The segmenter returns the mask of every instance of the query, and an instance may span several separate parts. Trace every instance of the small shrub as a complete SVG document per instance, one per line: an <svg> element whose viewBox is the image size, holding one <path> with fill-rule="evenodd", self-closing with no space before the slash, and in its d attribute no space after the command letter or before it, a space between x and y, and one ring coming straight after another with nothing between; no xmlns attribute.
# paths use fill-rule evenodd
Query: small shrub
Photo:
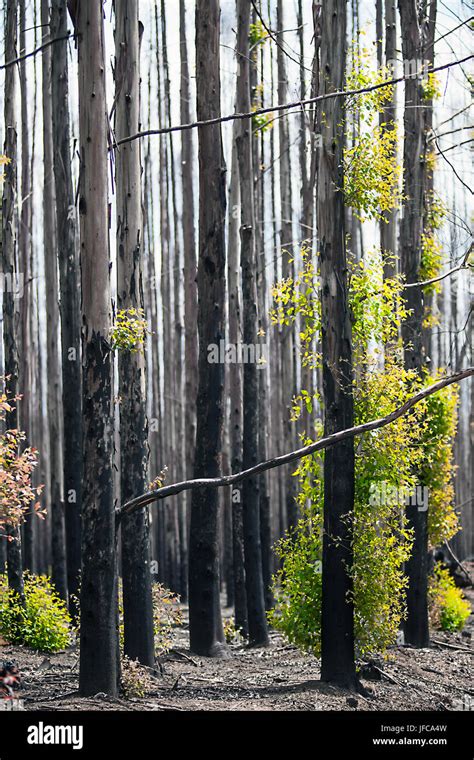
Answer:
<svg viewBox="0 0 474 760"><path fill-rule="evenodd" d="M24 573L25 607L21 605L17 595L8 588L6 576L0 575L0 635L11 643L24 644L33 649L44 652L55 652L65 648L69 644L71 619L64 601L59 598L48 577Z"/></svg>
<svg viewBox="0 0 474 760"><path fill-rule="evenodd" d="M153 611L155 656L166 654L169 650L172 644L172 629L182 623L182 616L179 607L179 597L160 583L153 583L152 588ZM120 579L119 584L119 625L120 645L122 651L123 649L124 635L124 621L122 581Z"/></svg>
<svg viewBox="0 0 474 760"><path fill-rule="evenodd" d="M122 669L121 684L123 693L126 699L135 698L144 698L152 684L150 676L147 668L140 664L138 660L132 660L126 656L122 656Z"/></svg>
<svg viewBox="0 0 474 760"><path fill-rule="evenodd" d="M229 644L237 644L242 642L243 638L240 629L236 627L235 621L233 617L229 617L223 621L223 628L226 641Z"/></svg>
<svg viewBox="0 0 474 760"><path fill-rule="evenodd" d="M174 627L179 626L182 622L182 616L179 606L179 597L160 583L154 583L152 587L153 605L154 632L155 636L155 655L165 654L170 649L172 642L171 634Z"/></svg>
<svg viewBox="0 0 474 760"><path fill-rule="evenodd" d="M448 570L438 563L430 580L430 588L429 592L430 602L430 619L433 626L442 630L449 631L458 631L462 630L471 612L470 604L464 596L462 592L456 585Z"/></svg>

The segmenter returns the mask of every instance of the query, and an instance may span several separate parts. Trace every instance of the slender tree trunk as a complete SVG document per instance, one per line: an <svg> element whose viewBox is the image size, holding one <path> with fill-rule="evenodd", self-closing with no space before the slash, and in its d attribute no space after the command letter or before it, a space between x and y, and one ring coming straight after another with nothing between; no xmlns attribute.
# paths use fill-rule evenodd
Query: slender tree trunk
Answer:
<svg viewBox="0 0 474 760"><path fill-rule="evenodd" d="M428 320L428 325L424 326L422 335L424 360L432 369L432 328L429 321L434 305L433 293L424 291L424 315ZM436 18L437 12L437 0L432 0L429 6L429 15L427 22L425 41L426 59L429 63L430 68L434 68ZM434 171L428 162L426 170L423 228L424 234L429 235L433 233L430 223L430 211L432 207L434 198ZM433 131L433 99L425 100L425 115L424 148L425 164L430 150L428 140Z"/></svg>
<svg viewBox="0 0 474 760"><path fill-rule="evenodd" d="M163 457L168 469L168 476L173 479L175 472L174 449L176 440L173 407L174 384L172 356L174 358L172 316L173 303L172 299L173 271L169 206L170 187L169 182L168 138L165 134L160 141L159 164L159 178L161 271L160 288L162 313L163 369L163 421L166 435L163 439ZM170 504L164 507L164 542L163 573L166 585L176 591L174 574L176 550L176 539L174 533L174 523L176 512L175 500L171 500ZM163 26L159 24L158 5L155 5L155 29L157 50L158 121L161 127L168 127L169 119L166 106L165 75L163 63L164 47Z"/></svg>
<svg viewBox="0 0 474 760"><path fill-rule="evenodd" d="M183 245L184 249L184 314L185 350L185 404L184 415L186 475L192 475L196 432L196 407L198 351L196 327L197 323L197 286L196 281L197 273L193 177L194 157L193 132L185 130L181 136L181 161ZM191 119L191 103L190 78L186 29L186 17L185 0L180 0L179 10L180 26L180 115L181 123L189 123ZM186 524L189 525L190 509L190 498L186 498ZM187 588L184 589L183 599L187 599Z"/></svg>
<svg viewBox="0 0 474 760"><path fill-rule="evenodd" d="M20 425L26 436L25 446L31 445L31 424L33 376L31 362L32 353L30 344L31 332L32 287L30 257L32 205L31 192L29 108L27 85L26 61L22 60L19 65L20 98L21 112L21 183L20 220L18 238L18 251L19 263L24 279L25 289L20 304L19 390L22 396L19 406ZM23 525L23 558L24 568L36 572L35 554L36 522L33 514L29 512ZM19 0L19 38L20 54L25 53L26 11L25 0Z"/></svg>
<svg viewBox="0 0 474 760"><path fill-rule="evenodd" d="M383 212L380 224L380 232L381 248L384 265L384 279L393 278L397 271L397 265L394 257L397 251L397 208ZM396 11L395 0L384 0L385 8L385 64L388 68L396 60ZM387 132L394 129L396 124L396 86L394 86L392 96L380 115L381 128ZM379 65L382 64L381 44L380 51L378 45ZM397 149L394 145L392 157L396 160ZM378 0L378 4L382 7L382 1Z"/></svg>
<svg viewBox="0 0 474 760"><path fill-rule="evenodd" d="M257 272L255 249L255 231L251 120L241 120L236 140L239 169L241 208L241 224L240 228L243 307L243 344L256 349L258 327L256 282ZM245 567L249 636L250 643L259 646L267 646L268 638L263 583L260 525L259 477L245 479L243 486L243 520ZM244 363L243 380L243 466L245 470L258 462L258 433L259 429L258 406L258 368L255 360ZM247 0L237 0L238 31L237 36L238 72L237 81L237 112L250 112L250 85L249 40L250 6Z"/></svg>
<svg viewBox="0 0 474 760"><path fill-rule="evenodd" d="M426 112L422 99L421 70L405 81L404 144L403 166L404 172L404 193L405 201L400 228L401 271L405 276L407 284L420 280L421 241L426 178L424 154L424 136ZM414 542L411 556L405 566L408 578L407 601L407 618L405 624L405 642L424 648L429 642L427 591L428 556L428 510L420 510L417 505L408 505L407 510L408 525L414 529ZM408 310L408 315L402 325L405 367L421 373L423 365L422 328L424 309L422 288L410 288L405 290L405 302ZM423 59L423 31L420 25L416 0L399 0L403 61L418 62L419 68Z"/></svg>
<svg viewBox="0 0 474 760"><path fill-rule="evenodd" d="M347 291L347 274L342 162L343 155L344 107L341 97L324 101L325 125L322 130L322 147L320 156L317 205L321 282L323 384L325 411L325 436L353 425L351 325ZM324 460L324 515L322 601L322 653L321 678L351 689L357 686L354 657L354 612L351 598L352 530L351 524L354 501L354 446L352 438L326 450ZM346 30L346 0L328 0L322 7L321 72L321 93L344 89Z"/></svg>
<svg viewBox="0 0 474 760"><path fill-rule="evenodd" d="M142 510L122 521L121 528L124 620L124 652L129 658L150 666L154 665L154 637L149 545L148 510ZM116 152L117 234L117 303L119 311L131 309L143 310L142 256L143 240L140 145L139 141L121 146ZM145 348L135 351L119 351L120 442L121 500L128 499L147 488L148 428L146 413L146 381ZM115 131L117 140L139 131L139 89L140 73L139 58L140 38L137 0L116 0L115 7L116 20L115 41L116 64L115 69L116 92L115 99L116 114Z"/></svg>
<svg viewBox="0 0 474 760"><path fill-rule="evenodd" d="M5 73L4 106L5 139L3 152L10 160L4 172L2 210L2 264L3 274L12 276L12 282L15 274L19 275L16 267L17 245L17 222L15 211L18 190L17 177L17 123L16 118L17 72L15 67L8 67ZM17 321L13 288L3 291L3 331L4 353L5 389L10 399L18 394L18 375L19 369L16 325ZM24 599L21 533L18 528L8 528L6 532L9 537L7 544L7 573L9 587ZM7 0L5 18L5 63L18 57L17 46L17 0ZM6 429L18 429L18 410L15 402L6 416Z"/></svg>
<svg viewBox="0 0 474 760"><path fill-rule="evenodd" d="M294 272L293 261L293 235L290 148L288 118L279 118L280 207L281 211L280 251L282 259L282 278L292 277ZM293 396L296 394L295 337L293 326L283 326L281 330L282 349L282 378L284 407L283 414L284 439L287 450L293 449L296 444L296 429L290 418L290 409ZM277 25L279 32L278 38L280 43L277 52L278 86L278 103L286 103L288 87L285 55L282 49L284 42L282 31L284 27L283 0L277 0ZM295 527L298 517L296 500L297 490L297 481L292 475L293 470L288 468L285 479L286 497L286 508L288 527Z"/></svg>
<svg viewBox="0 0 474 760"><path fill-rule="evenodd" d="M82 435L80 316L79 290L80 286L79 263L75 238L76 222L74 196L71 167L70 126L68 95L68 51L67 40L52 45L52 113L57 241L59 270L62 367L63 449L63 479L66 533L67 579L70 612L75 617L78 612L79 583L81 563ZM51 37L63 36L67 29L67 13L66 0L52 0Z"/></svg>
<svg viewBox="0 0 474 760"><path fill-rule="evenodd" d="M170 315L171 330L170 334L173 359L172 366L172 382L170 396L170 404L172 408L174 436L171 459L175 472L175 476L179 478L183 476L182 469L185 450L183 432L183 358L182 344L183 332L181 301L182 266L181 257L180 227L177 202L175 160L174 159L174 135L169 133L169 161L168 170L173 227L172 246L170 250L170 281L173 292L173 311ZM186 530L184 504L182 500L176 500L171 512L174 551L173 564L173 587L180 595L187 584L187 547L184 543L186 538ZM171 100L168 56L165 0L161 0L161 16L164 88L167 118L166 122L169 127L171 121ZM182 569L186 569L185 576Z"/></svg>
<svg viewBox="0 0 474 760"><path fill-rule="evenodd" d="M76 23L79 59L79 105L81 169L79 203L81 242L83 368L83 431L84 475L82 522L82 572L81 595L80 668L79 686L81 695L90 695L101 691L113 696L117 694L119 676L116 555L115 546L115 518L113 498L113 401L112 362L109 342L110 326L110 280L109 271L107 146L108 120L106 101L103 15L102 3L80 3Z"/></svg>
<svg viewBox="0 0 474 760"><path fill-rule="evenodd" d="M229 204L230 208L228 232L228 260L227 269L228 291L228 337L230 345L237 345L242 343L239 224L240 194L236 140L238 126L236 121L233 128L233 138ZM242 500L242 490L240 486L232 489L232 526L235 624L245 638L248 638L248 625L245 577ZM230 460L232 473L242 470L242 429L243 425L242 364L235 362L227 366L227 374L229 398Z"/></svg>
<svg viewBox="0 0 474 760"><path fill-rule="evenodd" d="M51 66L52 48L48 48L43 51L42 61L43 97L42 101L43 111L44 186L43 217L44 221L43 236L45 267L47 328L47 376L48 380L47 399L49 430L49 452L51 468L52 568L52 580L61 598L68 600L64 509L62 498L62 442L61 438L60 377L59 345L58 341L59 307L57 290L58 286L58 265L56 244L55 194L53 156ZM48 0L41 0L41 17L43 42L50 38L50 17Z"/></svg>
<svg viewBox="0 0 474 760"><path fill-rule="evenodd" d="M195 477L211 477L219 473L222 442L224 368L222 364L208 362L208 350L212 343L218 346L225 336L224 318L225 280L225 167L220 124L199 129L199 244L198 289L199 370L197 404L197 428L194 473ZM219 656L226 652L220 609L217 523L218 493L212 488L193 492L191 513L189 559L189 589L190 645L193 652L208 656ZM220 77L219 54L220 30L220 0L196 0L196 43L197 119L202 120L220 116Z"/></svg>

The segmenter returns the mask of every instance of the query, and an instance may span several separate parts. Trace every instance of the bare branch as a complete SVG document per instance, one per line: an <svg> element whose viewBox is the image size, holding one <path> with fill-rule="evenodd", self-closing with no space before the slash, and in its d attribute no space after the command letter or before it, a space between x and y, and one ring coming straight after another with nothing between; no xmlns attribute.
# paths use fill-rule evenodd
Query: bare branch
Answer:
<svg viewBox="0 0 474 760"><path fill-rule="evenodd" d="M402 285L403 289L406 289L416 287L421 287L433 284L440 281L457 272L464 269L470 268L473 266L468 263L468 259L473 249L472 244L459 265L436 277L432 278L428 280L411 283L406 283Z"/></svg>
<svg viewBox="0 0 474 760"><path fill-rule="evenodd" d="M114 144L113 148L148 136L167 134L178 131L182 131L237 120L249 119L259 115L295 108L300 108L304 105L315 103L329 99L341 97L350 97L370 92L405 81L411 78L402 76L397 78L359 89L326 93L321 95L284 104L278 104L262 108L246 113L235 113L225 116L162 128L145 130L121 139ZM474 58L474 53L462 59L450 62L429 70L431 74L463 63Z"/></svg>
<svg viewBox="0 0 474 760"><path fill-rule="evenodd" d="M452 384L474 375L474 367L470 367L440 380L417 393L387 416L332 434L298 450L267 460L239 473L214 478L192 479L162 487L139 496L117 509L116 515L118 521L125 514L130 514L154 502L185 491L201 488L230 486L247 478L301 459L314 453L334 445L347 438L356 436L386 426L404 415L419 402L436 392Z"/></svg>
<svg viewBox="0 0 474 760"><path fill-rule="evenodd" d="M69 32L67 34L62 36L51 39L41 45L33 50L20 56L1 65L0 66L0 70L4 70L17 64L27 59L36 55L52 45L57 42L66 40L72 38L73 35Z"/></svg>

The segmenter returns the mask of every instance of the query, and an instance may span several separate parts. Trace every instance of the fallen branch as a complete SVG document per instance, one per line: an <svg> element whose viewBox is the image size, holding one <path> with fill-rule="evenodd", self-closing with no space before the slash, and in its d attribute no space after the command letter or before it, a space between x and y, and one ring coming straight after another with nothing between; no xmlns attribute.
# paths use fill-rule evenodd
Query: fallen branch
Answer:
<svg viewBox="0 0 474 760"><path fill-rule="evenodd" d="M115 511L118 522L123 515L129 515L151 503L182 492L201 488L231 486L249 477L258 475L268 470L288 464L334 445L344 440L385 426L393 422L405 414L418 403L429 396L445 387L458 382L474 374L474 367L470 367L464 370L444 378L422 390L409 399L401 406L385 417L334 433L311 444L289 453L267 460L239 473L213 478L192 479L161 487L139 496L126 503Z"/></svg>
<svg viewBox="0 0 474 760"><path fill-rule="evenodd" d="M474 650L465 647L461 647L436 639L431 639L431 642L439 646L448 648L456 651L460 651L468 653L474 656Z"/></svg>

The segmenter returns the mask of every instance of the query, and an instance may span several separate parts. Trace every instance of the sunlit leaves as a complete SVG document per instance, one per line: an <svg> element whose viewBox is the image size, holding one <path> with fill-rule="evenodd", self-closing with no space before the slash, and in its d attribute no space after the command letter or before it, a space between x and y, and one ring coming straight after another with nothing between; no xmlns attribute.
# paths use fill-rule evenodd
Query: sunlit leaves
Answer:
<svg viewBox="0 0 474 760"><path fill-rule="evenodd" d="M147 323L145 318L143 309L130 308L117 312L115 324L111 331L111 345L114 350L134 352L143 351L143 347L147 330Z"/></svg>
<svg viewBox="0 0 474 760"><path fill-rule="evenodd" d="M344 149L344 194L346 204L353 208L356 214L362 221L366 219L382 219L384 212L399 208L402 198L400 189L402 169L396 158L396 148L398 140L398 130L394 124L388 130L379 125L374 127L369 133L359 135L353 146Z"/></svg>

